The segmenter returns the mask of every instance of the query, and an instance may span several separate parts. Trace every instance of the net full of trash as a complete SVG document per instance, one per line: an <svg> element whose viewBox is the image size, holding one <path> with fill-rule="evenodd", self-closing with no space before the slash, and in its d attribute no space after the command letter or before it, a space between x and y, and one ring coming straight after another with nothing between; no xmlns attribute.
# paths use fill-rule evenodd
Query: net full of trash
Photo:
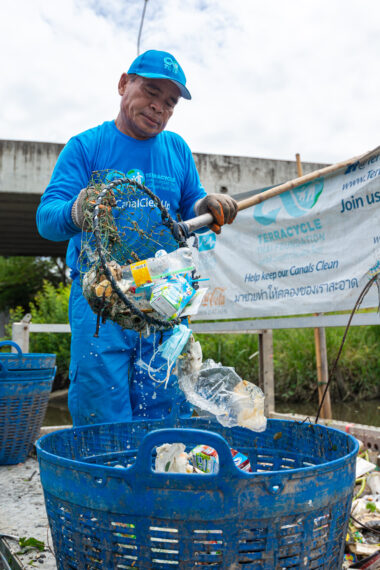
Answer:
<svg viewBox="0 0 380 570"><path fill-rule="evenodd" d="M114 178L118 173L104 171L95 173L88 187L83 205L84 225L79 263L82 290L93 311L98 315L97 333L101 322L112 320L125 329L131 329L147 335L157 330L171 329L180 323L182 318L197 311L206 289L198 289L192 249L187 240L189 236L183 233L181 224L171 217L168 210L156 195L143 185L124 177Z"/></svg>

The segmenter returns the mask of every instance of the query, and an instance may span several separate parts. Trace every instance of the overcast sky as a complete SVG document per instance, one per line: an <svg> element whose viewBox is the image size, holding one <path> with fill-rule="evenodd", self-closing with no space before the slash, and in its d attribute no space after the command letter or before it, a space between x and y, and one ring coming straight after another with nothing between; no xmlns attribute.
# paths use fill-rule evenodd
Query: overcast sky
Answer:
<svg viewBox="0 0 380 570"><path fill-rule="evenodd" d="M193 101L180 100L168 128L181 134L194 152L199 152L293 160L298 151L304 161L333 163L360 154L380 144L379 86L380 24L380 0L148 0L139 51L158 49L172 52L185 70ZM137 40L144 0L0 0L0 45L3 62L0 86L0 139L48 141L64 143L73 135L117 116L119 103L117 84L120 76L137 54Z"/></svg>

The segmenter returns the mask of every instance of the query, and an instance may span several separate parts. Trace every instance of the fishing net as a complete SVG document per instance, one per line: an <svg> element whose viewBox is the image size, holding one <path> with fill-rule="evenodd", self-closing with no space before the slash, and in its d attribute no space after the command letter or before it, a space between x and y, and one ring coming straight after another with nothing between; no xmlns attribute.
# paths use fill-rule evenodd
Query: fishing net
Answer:
<svg viewBox="0 0 380 570"><path fill-rule="evenodd" d="M79 264L82 290L93 311L98 315L97 334L100 322L104 322L108 319L118 323L122 328L143 331L148 334L154 330L170 329L181 321L175 316L169 319L153 308L150 302L152 284L155 280L175 274L183 274L194 270L191 252L186 241L188 237L185 226L171 217L168 210L169 204L164 203L150 190L145 185L112 171L113 180L109 181L109 171L95 172L88 186L83 204L84 226Z"/></svg>

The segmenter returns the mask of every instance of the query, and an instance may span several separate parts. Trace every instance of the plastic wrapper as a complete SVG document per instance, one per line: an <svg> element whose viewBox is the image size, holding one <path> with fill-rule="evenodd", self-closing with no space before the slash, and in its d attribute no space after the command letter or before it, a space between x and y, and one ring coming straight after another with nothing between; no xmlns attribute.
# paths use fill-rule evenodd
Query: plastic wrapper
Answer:
<svg viewBox="0 0 380 570"><path fill-rule="evenodd" d="M189 460L189 455L185 451L185 445L182 443L176 443L170 444L166 443L156 448L155 471L160 472L190 473L195 471Z"/></svg>
<svg viewBox="0 0 380 570"><path fill-rule="evenodd" d="M162 279L157 282L152 289L150 304L153 309L169 320L179 317L186 306L195 294L195 290L183 276L179 275L177 276L169 276Z"/></svg>
<svg viewBox="0 0 380 570"><path fill-rule="evenodd" d="M211 447L206 445L197 445L190 453L191 461L193 466L199 470L204 473L215 473L219 471L219 464L218 455L216 451Z"/></svg>
<svg viewBox="0 0 380 570"><path fill-rule="evenodd" d="M197 372L197 362L193 355L194 347L189 346L190 356L179 359L177 369L179 384L189 402L199 409L214 415L219 422L225 427L241 426L259 432L266 430L266 418L264 414L264 395L260 388L251 383L241 379L232 367L227 367L212 360L206 360Z"/></svg>
<svg viewBox="0 0 380 570"><path fill-rule="evenodd" d="M194 467L205 473L217 473L219 470L219 458L216 450L209 446L205 445L197 445L190 453L191 462ZM231 447L231 453L236 466L243 471L250 472L252 471L248 457Z"/></svg>

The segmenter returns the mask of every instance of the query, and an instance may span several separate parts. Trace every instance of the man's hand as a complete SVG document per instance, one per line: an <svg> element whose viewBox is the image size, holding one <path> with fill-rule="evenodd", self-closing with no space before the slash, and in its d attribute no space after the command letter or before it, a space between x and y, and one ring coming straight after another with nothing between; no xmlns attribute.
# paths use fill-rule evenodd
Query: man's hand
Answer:
<svg viewBox="0 0 380 570"><path fill-rule="evenodd" d="M92 225L89 221L89 214L91 217L95 207L96 200L100 191L104 188L103 184L100 189L90 186L85 188L80 191L77 198L72 206L71 215L72 220L78 228L84 231L88 231L92 229ZM102 215L105 211L109 210L116 205L113 192L109 190L108 194L103 200L103 204L99 204L99 214Z"/></svg>
<svg viewBox="0 0 380 570"><path fill-rule="evenodd" d="M236 201L231 197L227 195L215 193L207 195L206 197L197 202L195 209L198 216L205 213L211 213L214 219L214 222L208 227L217 234L221 234L221 226L226 223L231 224L237 215L238 205Z"/></svg>
<svg viewBox="0 0 380 570"><path fill-rule="evenodd" d="M85 188L81 190L72 206L71 212L71 216L72 220L77 227L82 230L85 230L84 225L84 218L83 205L86 199L88 190L89 189Z"/></svg>

